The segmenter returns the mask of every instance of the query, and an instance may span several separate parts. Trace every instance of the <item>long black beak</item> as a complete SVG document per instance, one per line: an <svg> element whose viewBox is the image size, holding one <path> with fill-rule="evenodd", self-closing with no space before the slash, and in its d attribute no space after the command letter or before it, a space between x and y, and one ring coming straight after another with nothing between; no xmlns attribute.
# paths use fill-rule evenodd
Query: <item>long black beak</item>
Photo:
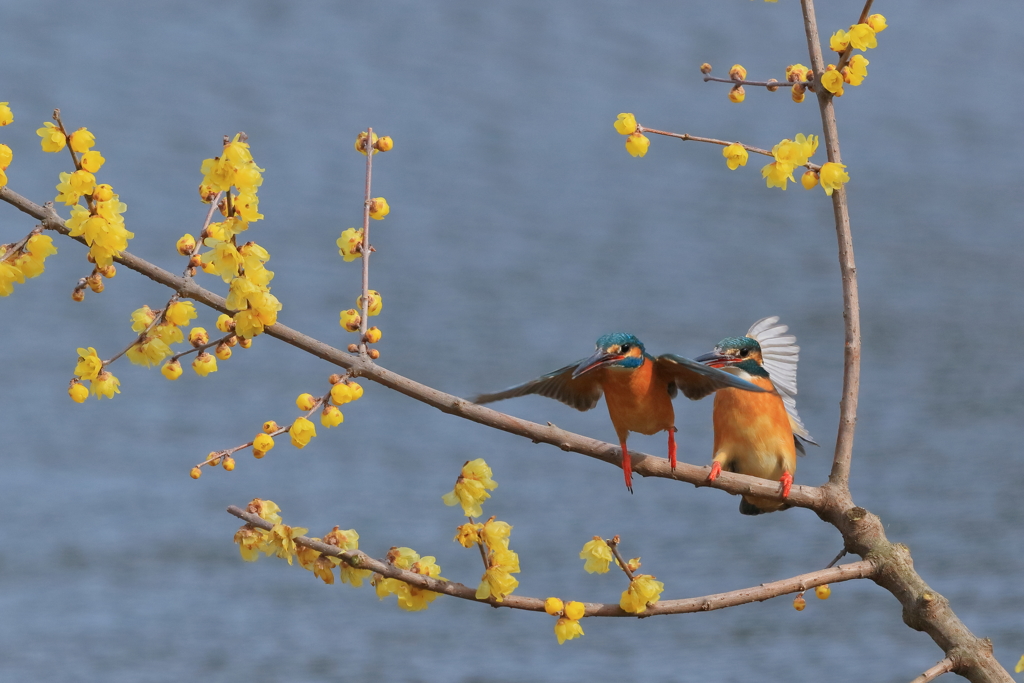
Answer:
<svg viewBox="0 0 1024 683"><path fill-rule="evenodd" d="M726 355L718 352L717 350L698 357L694 359L695 361L714 368L721 368L727 365L731 364L737 360L735 357Z"/></svg>
<svg viewBox="0 0 1024 683"><path fill-rule="evenodd" d="M573 372L572 377L574 379L593 369L608 363L623 359L625 357L620 354L611 354L602 349L598 349L593 355L579 364Z"/></svg>

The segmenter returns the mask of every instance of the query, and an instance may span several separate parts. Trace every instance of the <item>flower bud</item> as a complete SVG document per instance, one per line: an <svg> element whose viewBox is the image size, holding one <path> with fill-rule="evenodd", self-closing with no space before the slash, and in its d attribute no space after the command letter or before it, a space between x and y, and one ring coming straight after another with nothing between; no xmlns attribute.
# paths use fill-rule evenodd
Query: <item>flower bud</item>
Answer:
<svg viewBox="0 0 1024 683"><path fill-rule="evenodd" d="M93 191L92 196L95 201L108 201L113 198L113 193L112 186L108 184L99 184Z"/></svg>
<svg viewBox="0 0 1024 683"><path fill-rule="evenodd" d="M186 233L177 242L175 247L180 255L190 256L194 251L196 246L196 239L190 234Z"/></svg>
<svg viewBox="0 0 1024 683"><path fill-rule="evenodd" d="M92 291L98 293L102 292L104 289L104 285L101 277L98 272L95 272L87 278L87 284Z"/></svg>
<svg viewBox="0 0 1024 683"><path fill-rule="evenodd" d="M374 219L380 220L389 214L390 208L384 196L371 199L369 207L369 216Z"/></svg>
<svg viewBox="0 0 1024 683"><path fill-rule="evenodd" d="M279 429L279 425L274 420L269 420L264 423L262 427L264 433L269 434ZM270 450L269 449L264 450Z"/></svg>
<svg viewBox="0 0 1024 683"><path fill-rule="evenodd" d="M227 471L233 471L235 467L235 460L230 457L225 457L222 464L223 468Z"/></svg>
<svg viewBox="0 0 1024 683"><path fill-rule="evenodd" d="M103 268L98 269L98 271L104 278L108 279L113 278L116 274L116 268L113 263Z"/></svg>
<svg viewBox="0 0 1024 683"><path fill-rule="evenodd" d="M373 360L379 359L380 355L380 351L377 349L370 349L368 352L368 356Z"/></svg>
<svg viewBox="0 0 1024 683"><path fill-rule="evenodd" d="M565 606L564 613L565 617L573 620L577 620L583 617L585 612L585 607L583 603L575 601L570 601Z"/></svg>
<svg viewBox="0 0 1024 683"><path fill-rule="evenodd" d="M349 309L341 312L339 324L347 331L352 332L358 332L361 324L361 315L354 309Z"/></svg>
<svg viewBox="0 0 1024 683"><path fill-rule="evenodd" d="M201 470L198 466L191 469L190 473L190 477L194 479L199 479L201 475Z"/></svg>
<svg viewBox="0 0 1024 683"><path fill-rule="evenodd" d="M807 170L801 177L801 185L807 190L811 190L819 184L819 176L817 172L813 170Z"/></svg>
<svg viewBox="0 0 1024 683"><path fill-rule="evenodd" d="M232 353L231 347L226 342L222 342L215 348L215 354L218 359L223 360L227 360L231 357Z"/></svg>
<svg viewBox="0 0 1024 683"><path fill-rule="evenodd" d="M73 301L80 302L84 301L85 295L84 289L76 287L72 293L72 297Z"/></svg>
<svg viewBox="0 0 1024 683"><path fill-rule="evenodd" d="M795 597L793 602L793 606L796 611L803 611L806 606L806 601L803 596L802 592Z"/></svg>
<svg viewBox="0 0 1024 683"><path fill-rule="evenodd" d="M778 81L774 78L770 78L767 82L770 84L766 88L768 91L773 92L777 91L779 89L779 85L777 85Z"/></svg>
<svg viewBox="0 0 1024 683"><path fill-rule="evenodd" d="M368 329L364 338L365 342L369 344L373 344L379 342L382 336L382 331L377 327L375 326Z"/></svg>
<svg viewBox="0 0 1024 683"><path fill-rule="evenodd" d="M389 136L383 136L377 140L374 144L374 148L381 152L385 152L390 151L393 147L393 139Z"/></svg>
<svg viewBox="0 0 1024 683"><path fill-rule="evenodd" d="M344 380L344 376L336 373L329 376L329 384L334 385Z"/></svg>
<svg viewBox="0 0 1024 683"><path fill-rule="evenodd" d="M805 98L805 92L806 88L802 83L798 82L792 86L792 92L791 96L793 101L797 103L802 103Z"/></svg>
<svg viewBox="0 0 1024 683"><path fill-rule="evenodd" d="M309 411L316 407L318 400L308 393L303 393L298 396L296 400L296 405L300 411Z"/></svg>
<svg viewBox="0 0 1024 683"><path fill-rule="evenodd" d="M815 593L817 598L824 600L828 599L831 593L830 588L828 584L824 584L815 588Z"/></svg>
<svg viewBox="0 0 1024 683"><path fill-rule="evenodd" d="M357 151L364 155L367 153L367 133L364 131L359 133L354 146ZM378 141L378 137L375 132L373 135L371 144L375 145ZM374 154L378 153L377 152L376 148L373 153Z"/></svg>
<svg viewBox="0 0 1024 683"><path fill-rule="evenodd" d="M252 340L245 338L239 338L238 341L239 346L244 349L249 349L252 344Z"/></svg>
<svg viewBox="0 0 1024 683"><path fill-rule="evenodd" d="M545 600L544 607L546 613L552 616L560 616L565 608L562 600L556 597L550 597Z"/></svg>
<svg viewBox="0 0 1024 683"><path fill-rule="evenodd" d="M197 348L206 344L209 342L209 336L206 330L201 327L193 327L189 333L188 339L192 346Z"/></svg>
<svg viewBox="0 0 1024 683"><path fill-rule="evenodd" d="M347 350L351 353L358 353L359 349L358 345L354 343L348 345ZM84 294L83 297L84 299Z"/></svg>
<svg viewBox="0 0 1024 683"><path fill-rule="evenodd" d="M701 73L706 75L712 73L712 66L708 63L701 63L700 69Z"/></svg>
<svg viewBox="0 0 1024 683"><path fill-rule="evenodd" d="M182 368L180 362L177 360L170 360L161 367L161 373L168 379L173 381L179 378L182 373Z"/></svg>
<svg viewBox="0 0 1024 683"><path fill-rule="evenodd" d="M747 75L747 71L741 64L736 64L732 66L729 72L730 78L734 80L745 80Z"/></svg>
<svg viewBox="0 0 1024 683"><path fill-rule="evenodd" d="M730 91L728 96L730 101L734 103L739 103L744 101L745 97L745 91L743 85L739 85L733 87Z"/></svg>

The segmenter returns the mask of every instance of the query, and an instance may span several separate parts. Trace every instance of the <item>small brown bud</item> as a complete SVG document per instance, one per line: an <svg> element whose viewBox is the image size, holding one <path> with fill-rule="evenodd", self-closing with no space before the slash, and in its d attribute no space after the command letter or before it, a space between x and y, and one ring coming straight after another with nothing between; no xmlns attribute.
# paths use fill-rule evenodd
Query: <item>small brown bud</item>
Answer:
<svg viewBox="0 0 1024 683"><path fill-rule="evenodd" d="M712 73L712 66L708 63L701 63L700 69L701 73L706 75Z"/></svg>
<svg viewBox="0 0 1024 683"><path fill-rule="evenodd" d="M99 293L104 290L104 286L102 278L98 272L95 272L87 278L87 284L92 291Z"/></svg>
<svg viewBox="0 0 1024 683"><path fill-rule="evenodd" d="M767 81L770 85L766 86L766 89L771 92L776 92L779 88L777 79L771 78Z"/></svg>
<svg viewBox="0 0 1024 683"><path fill-rule="evenodd" d="M329 379L330 384L333 385L340 382L345 378L341 375L336 373L330 376Z"/></svg>
<svg viewBox="0 0 1024 683"><path fill-rule="evenodd" d="M223 343L230 347L235 347L238 342L238 336L232 335L226 339Z"/></svg>
<svg viewBox="0 0 1024 683"><path fill-rule="evenodd" d="M193 269L200 268L202 264L201 256L198 254L194 254L196 255L191 256L189 262L189 267Z"/></svg>
<svg viewBox="0 0 1024 683"><path fill-rule="evenodd" d="M351 353L358 353L359 349L359 348L358 344L353 343L348 345L347 350Z"/></svg>
<svg viewBox="0 0 1024 683"><path fill-rule="evenodd" d="M239 338L238 343L241 348L246 349L250 348L252 344L252 340L244 338Z"/></svg>
<svg viewBox="0 0 1024 683"><path fill-rule="evenodd" d="M232 471L235 467L235 460L230 457L225 457L223 463L223 468L227 471Z"/></svg>
<svg viewBox="0 0 1024 683"><path fill-rule="evenodd" d="M83 301L85 297L85 293L84 289L76 287L72 293L72 297L73 301L79 302Z"/></svg>
<svg viewBox="0 0 1024 683"><path fill-rule="evenodd" d="M380 353L379 350L375 349L370 349L368 352L369 357L374 360L378 359L380 357Z"/></svg>
<svg viewBox="0 0 1024 683"><path fill-rule="evenodd" d="M87 252L87 261L90 263L95 264L95 258L91 252Z"/></svg>

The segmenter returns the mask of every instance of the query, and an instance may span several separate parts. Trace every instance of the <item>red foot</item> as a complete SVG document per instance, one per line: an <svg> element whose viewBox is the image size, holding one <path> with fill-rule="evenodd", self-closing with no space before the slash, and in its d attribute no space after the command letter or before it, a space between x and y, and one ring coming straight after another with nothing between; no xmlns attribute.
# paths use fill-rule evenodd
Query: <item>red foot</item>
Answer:
<svg viewBox="0 0 1024 683"><path fill-rule="evenodd" d="M673 426L668 431L668 452L671 470L675 470L677 465L677 449L674 435L676 430Z"/></svg>
<svg viewBox="0 0 1024 683"><path fill-rule="evenodd" d="M788 472L784 472L784 473L780 479L782 486L782 490L781 495L783 499L788 498L791 488L793 482L793 478L792 474Z"/></svg>
<svg viewBox="0 0 1024 683"><path fill-rule="evenodd" d="M707 482L711 482L715 481L718 476L721 472L721 466L720 462L716 461L711 465L711 470L707 478Z"/></svg>
<svg viewBox="0 0 1024 683"><path fill-rule="evenodd" d="M632 483L631 476L632 472L631 467L631 458L624 441L620 444L622 451L622 464L625 482L627 488L632 494Z"/></svg>

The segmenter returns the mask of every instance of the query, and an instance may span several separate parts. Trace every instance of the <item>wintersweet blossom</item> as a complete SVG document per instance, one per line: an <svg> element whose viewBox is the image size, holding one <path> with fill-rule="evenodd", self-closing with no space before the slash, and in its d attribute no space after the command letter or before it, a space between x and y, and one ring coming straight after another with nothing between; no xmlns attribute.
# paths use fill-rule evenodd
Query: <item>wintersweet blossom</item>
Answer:
<svg viewBox="0 0 1024 683"><path fill-rule="evenodd" d="M821 168L819 172L821 186L827 195L831 196L834 190L840 188L844 184L849 181L849 174L843 170L847 167L844 164L832 162L827 162Z"/></svg>
<svg viewBox="0 0 1024 683"><path fill-rule="evenodd" d="M733 143L723 148L723 155L727 161L727 165L730 170L735 170L740 166L745 166L748 160L748 152L743 146Z"/></svg>
<svg viewBox="0 0 1024 683"><path fill-rule="evenodd" d="M631 135L637 131L638 124L635 117L632 113L620 113L613 125L616 131L623 135Z"/></svg>
<svg viewBox="0 0 1024 683"><path fill-rule="evenodd" d="M560 617L554 626L554 631L560 645L567 641L584 635L584 632L578 620L570 619L566 617Z"/></svg>
<svg viewBox="0 0 1024 683"><path fill-rule="evenodd" d="M853 48L864 51L877 47L876 31L867 23L856 24L851 26L849 32L849 41Z"/></svg>
<svg viewBox="0 0 1024 683"><path fill-rule="evenodd" d="M647 152L650 145L650 141L646 136L638 132L632 134L627 137L625 145L627 152L634 157L643 157Z"/></svg>
<svg viewBox="0 0 1024 683"><path fill-rule="evenodd" d="M458 478L453 490L441 497L447 506L461 505L466 517L477 517L482 515L482 503L490 497L488 491L496 489L498 485L492 478L492 470L481 457L465 463Z"/></svg>
<svg viewBox="0 0 1024 683"><path fill-rule="evenodd" d="M613 557L612 551L606 542L600 536L594 536L592 540L585 543L579 557L586 561L584 567L585 571L589 573L607 573Z"/></svg>
<svg viewBox="0 0 1024 683"><path fill-rule="evenodd" d="M633 577L627 590L623 592L619 604L623 610L634 614L640 614L646 611L647 607L657 602L664 589L664 582L657 581L654 576L643 574Z"/></svg>
<svg viewBox="0 0 1024 683"><path fill-rule="evenodd" d="M315 426L312 422L305 418L299 417L294 422L289 430L290 437L292 445L300 449L305 447L316 434Z"/></svg>
<svg viewBox="0 0 1024 683"><path fill-rule="evenodd" d="M844 94L843 84L845 82L841 73L833 69L825 72L821 77L821 82L825 89L834 94L835 96L840 97Z"/></svg>
<svg viewBox="0 0 1024 683"><path fill-rule="evenodd" d="M44 152L60 152L66 146L67 140L66 136L51 122L44 122L43 127L39 128L36 132L41 138L41 147Z"/></svg>
<svg viewBox="0 0 1024 683"><path fill-rule="evenodd" d="M5 126L13 123L14 119L13 113L9 106L9 102L0 102L0 126Z"/></svg>

